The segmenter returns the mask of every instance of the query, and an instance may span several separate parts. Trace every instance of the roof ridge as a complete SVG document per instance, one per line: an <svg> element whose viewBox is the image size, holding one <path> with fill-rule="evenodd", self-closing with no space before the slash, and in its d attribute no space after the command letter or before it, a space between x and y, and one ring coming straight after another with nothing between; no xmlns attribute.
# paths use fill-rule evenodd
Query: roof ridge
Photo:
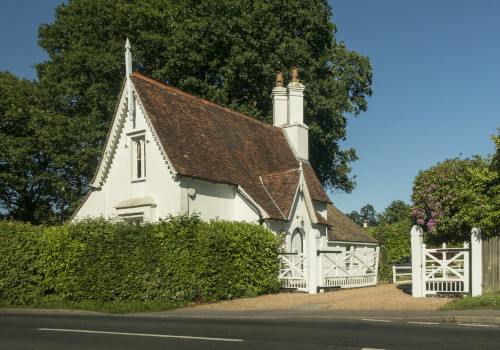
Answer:
<svg viewBox="0 0 500 350"><path fill-rule="evenodd" d="M281 128L274 126L242 113L223 106L219 105L215 103L188 93L181 90L168 85L164 84L153 79L143 75L139 73L133 72L132 75L143 80L147 81L160 87L165 88L173 93L177 93L189 98L194 99L217 108L222 109L237 116L242 117L250 121L255 122L269 128L281 130Z"/></svg>

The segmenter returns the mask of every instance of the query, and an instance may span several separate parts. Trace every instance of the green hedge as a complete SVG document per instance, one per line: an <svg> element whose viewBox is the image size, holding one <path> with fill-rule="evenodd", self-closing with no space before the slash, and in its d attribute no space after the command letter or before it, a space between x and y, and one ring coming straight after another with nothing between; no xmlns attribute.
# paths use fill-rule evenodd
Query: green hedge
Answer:
<svg viewBox="0 0 500 350"><path fill-rule="evenodd" d="M115 223L104 220L92 220L56 227L37 227L9 221L0 221L0 301L5 304L16 305L31 305L47 298L60 298L71 301L164 300L183 302L190 301L214 301L269 293L278 290L277 269L277 242L272 232L262 226L241 222L230 222L218 220L203 222L197 217L178 216L169 218L156 224L137 224Z"/></svg>
<svg viewBox="0 0 500 350"><path fill-rule="evenodd" d="M367 229L368 233L378 240L380 247L384 247L387 251L387 261L392 264L400 262L407 261L411 256L411 223L409 219L407 219L388 226L382 226Z"/></svg>
<svg viewBox="0 0 500 350"><path fill-rule="evenodd" d="M409 218L388 226L381 226L367 229L368 233L379 241L380 253L379 281L392 281L392 267L388 264L393 264L407 262L411 256L411 223Z"/></svg>

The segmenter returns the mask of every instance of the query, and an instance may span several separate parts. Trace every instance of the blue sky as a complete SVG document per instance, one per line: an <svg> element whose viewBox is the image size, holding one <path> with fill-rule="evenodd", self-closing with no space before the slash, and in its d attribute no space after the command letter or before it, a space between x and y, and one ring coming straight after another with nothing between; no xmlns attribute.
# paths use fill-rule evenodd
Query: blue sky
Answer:
<svg viewBox="0 0 500 350"><path fill-rule="evenodd" d="M344 148L355 148L360 159L352 165L359 186L350 194L333 192L329 194L335 205L344 212L360 209L364 204L371 203L379 213L394 200L410 201L412 183L419 170L426 169L442 160L459 156L468 157L475 154L486 155L493 152L493 144L490 137L500 125L500 1L490 0L376 0L330 0L334 13L333 20L338 26L337 39L345 41L348 48L370 57L374 72L373 95L368 101L368 111L357 117L350 117ZM0 0L0 71L8 70L21 77L35 79L37 74L30 66L48 58L37 44L37 30L41 22L50 23L54 20L54 10L62 0Z"/></svg>

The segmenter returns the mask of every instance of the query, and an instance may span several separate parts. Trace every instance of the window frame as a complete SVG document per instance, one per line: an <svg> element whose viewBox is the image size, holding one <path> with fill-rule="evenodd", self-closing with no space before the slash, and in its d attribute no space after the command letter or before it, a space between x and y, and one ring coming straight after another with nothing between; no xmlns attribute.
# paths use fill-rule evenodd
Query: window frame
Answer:
<svg viewBox="0 0 500 350"><path fill-rule="evenodd" d="M143 132L137 134L129 135L130 139L131 149L131 176L132 182L138 182L145 181L147 176L146 147L147 142L145 137L145 133Z"/></svg>

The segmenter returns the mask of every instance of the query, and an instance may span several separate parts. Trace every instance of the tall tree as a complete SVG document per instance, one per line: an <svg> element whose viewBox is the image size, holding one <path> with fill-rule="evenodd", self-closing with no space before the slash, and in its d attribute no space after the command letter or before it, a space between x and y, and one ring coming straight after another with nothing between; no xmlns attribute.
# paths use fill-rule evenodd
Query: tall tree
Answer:
<svg viewBox="0 0 500 350"><path fill-rule="evenodd" d="M355 211L351 211L351 213L347 214L346 215L357 224L361 227L363 227L364 219L360 213L354 210Z"/></svg>
<svg viewBox="0 0 500 350"><path fill-rule="evenodd" d="M382 213L378 214L379 222L383 225L387 224L391 225L393 224L410 218L411 210L411 206L403 201L397 200L390 203L388 207Z"/></svg>
<svg viewBox="0 0 500 350"><path fill-rule="evenodd" d="M359 212L353 211L347 215L355 222L360 226L363 227L366 220L367 226L377 226L380 224L377 212L371 204L367 204L361 208Z"/></svg>
<svg viewBox="0 0 500 350"><path fill-rule="evenodd" d="M54 99L52 103L79 132L81 136L75 143L75 150L85 145L86 151L80 154L89 166L80 174L89 180L97 162L124 75L123 50L125 38L129 37L133 46L134 70L177 88L268 122L272 120L271 90L274 84L276 70L284 71L286 80L290 79L289 68L293 65L299 68L301 81L306 85L305 106L305 121L310 127L310 160L321 182L328 188L350 192L356 184L350 174L349 163L357 159L354 149L342 150L338 143L346 137L347 114L356 115L367 109L366 97L371 95L372 69L368 58L347 49L344 43L335 40L336 25L332 23L332 10L326 0L248 0L236 1L228 0L184 1L162 0L70 0L57 8L54 23L42 25L39 30L39 44L49 55L49 60L36 66L43 89L50 91Z"/></svg>
<svg viewBox="0 0 500 350"><path fill-rule="evenodd" d="M492 139L495 145L495 152L493 156L492 162L492 166L494 170L496 170L500 177L500 128L498 128L498 135L494 135L493 134Z"/></svg>
<svg viewBox="0 0 500 350"><path fill-rule="evenodd" d="M378 226L379 224L378 216L376 211L372 205L371 204L367 204L360 209L360 213L363 218L363 219L367 221L368 226Z"/></svg>
<svg viewBox="0 0 500 350"><path fill-rule="evenodd" d="M54 111L46 93L37 82L21 79L8 72L0 72L0 144L0 207L4 215L18 220L39 224L44 223L51 224L62 221L75 209L75 205L82 197L86 178L80 175L90 170L84 159L79 158L82 153L86 152L84 144L78 147L79 131L65 116Z"/></svg>

